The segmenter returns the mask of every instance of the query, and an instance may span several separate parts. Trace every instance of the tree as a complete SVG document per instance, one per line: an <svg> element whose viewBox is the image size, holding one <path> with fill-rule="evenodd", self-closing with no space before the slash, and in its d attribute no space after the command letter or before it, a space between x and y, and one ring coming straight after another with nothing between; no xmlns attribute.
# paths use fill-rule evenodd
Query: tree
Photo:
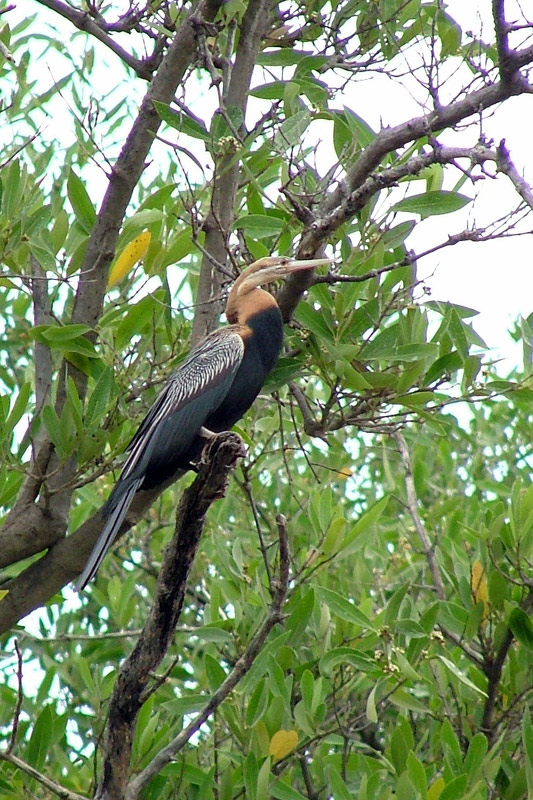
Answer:
<svg viewBox="0 0 533 800"><path fill-rule="evenodd" d="M524 368L502 377L472 325L473 310L428 298L416 267L441 248L530 233L533 194L504 143L486 140L483 127L492 110L518 95L529 109L532 22L516 6L492 0L493 35L464 32L440 0L342 0L338 3L278 4L261 0L131 4L122 12L112 5L41 0L24 20L5 4L0 9L4 131L1 160L2 456L0 554L4 575L0 620L7 660L0 769L0 796L239 798L524 798L533 793L531 703L533 492L531 485L531 319L520 321L514 335L524 346ZM113 482L113 469L167 373L203 335L218 325L227 287L243 263L273 252L309 257L325 248L337 258L329 272L295 274L277 294L287 324L285 353L239 432L219 435L199 472L168 489L139 493L124 534L88 592L79 597L64 588L81 570L101 527L99 509ZM373 127L356 101L358 81L388 78L420 99L420 113L393 126ZM483 189L481 178L510 182L517 195L513 207L495 209L493 222L480 228L460 214ZM447 231L416 253L408 241L417 222L442 214ZM35 608L34 624L16 627Z"/></svg>

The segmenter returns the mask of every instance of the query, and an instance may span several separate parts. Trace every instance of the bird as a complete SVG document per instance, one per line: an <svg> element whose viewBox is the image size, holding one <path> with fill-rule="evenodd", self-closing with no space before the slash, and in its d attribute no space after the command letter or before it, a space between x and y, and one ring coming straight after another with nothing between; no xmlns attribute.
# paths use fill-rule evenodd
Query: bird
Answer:
<svg viewBox="0 0 533 800"><path fill-rule="evenodd" d="M81 592L95 575L106 553L113 543L136 493L160 485L174 475L178 469L192 469L208 439L220 432L229 430L249 409L277 361L282 348L283 324L281 312L274 297L261 286L300 271L331 263L331 259L321 258L298 260L285 256L271 256L259 259L244 269L234 283L227 300L226 317L229 324L207 335L172 373L126 448L127 456L119 478L102 508L103 529L74 588Z"/></svg>

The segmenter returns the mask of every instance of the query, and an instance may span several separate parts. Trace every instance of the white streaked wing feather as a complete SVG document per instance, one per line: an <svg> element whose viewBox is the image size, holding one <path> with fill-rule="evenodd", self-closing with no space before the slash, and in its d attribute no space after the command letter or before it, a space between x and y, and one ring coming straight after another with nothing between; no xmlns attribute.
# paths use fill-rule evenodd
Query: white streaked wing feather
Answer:
<svg viewBox="0 0 533 800"><path fill-rule="evenodd" d="M129 454L122 471L121 478L126 478L134 469L141 455L146 451L147 445L160 422L186 405L208 388L223 380L229 373L235 374L242 360L244 349L244 342L235 329L228 327L217 331L209 336L194 350L190 354L171 376L137 431L127 448Z"/></svg>

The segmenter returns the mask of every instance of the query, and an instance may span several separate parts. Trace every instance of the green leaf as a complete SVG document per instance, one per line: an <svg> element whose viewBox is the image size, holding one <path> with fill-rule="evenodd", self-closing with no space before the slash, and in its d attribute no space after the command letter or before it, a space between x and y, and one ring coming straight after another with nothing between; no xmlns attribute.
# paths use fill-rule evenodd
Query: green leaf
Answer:
<svg viewBox="0 0 533 800"><path fill-rule="evenodd" d="M55 714L51 705L46 705L38 715L35 721L28 746L28 761L34 769L40 769L44 764L48 750L52 744L53 738L53 726Z"/></svg>
<svg viewBox="0 0 533 800"><path fill-rule="evenodd" d="M378 717L375 700L375 695L379 685L377 682L373 687L369 694L367 698L365 712L366 716L370 723L377 724L378 720Z"/></svg>
<svg viewBox="0 0 533 800"><path fill-rule="evenodd" d="M316 310L308 303L301 302L298 306L295 313L295 317L300 324L320 338L332 342L334 337L333 332L323 314Z"/></svg>
<svg viewBox="0 0 533 800"><path fill-rule="evenodd" d="M438 657L449 671L458 678L460 682L471 689L478 694L482 695L483 697L487 697L487 693L474 684L455 664L445 657L441 655L436 655Z"/></svg>
<svg viewBox="0 0 533 800"><path fill-rule="evenodd" d="M419 796L424 800L427 796L427 780L425 771L421 761L416 756L411 749L408 754L406 764L407 768L407 772L412 783L416 789Z"/></svg>
<svg viewBox="0 0 533 800"><path fill-rule="evenodd" d="M182 112L175 111L168 105L159 101L153 101L154 106L158 114L163 121L171 127L193 138L197 138L206 141L210 141L210 136L205 127L189 116Z"/></svg>
<svg viewBox="0 0 533 800"><path fill-rule="evenodd" d="M525 773L529 797L533 797L533 724L532 724L530 708L526 704L522 720L522 738L525 755Z"/></svg>
<svg viewBox="0 0 533 800"><path fill-rule="evenodd" d="M270 771L271 763L270 758L267 758L260 768L257 779L256 800L267 800L268 796L268 784L270 776Z"/></svg>
<svg viewBox="0 0 533 800"><path fill-rule="evenodd" d="M348 789L340 774L333 765L329 765L327 769L327 773L329 781L329 788L328 797L335 798L335 800L353 800L353 795Z"/></svg>
<svg viewBox="0 0 533 800"><path fill-rule="evenodd" d="M235 227L253 238L261 239L279 235L286 225L285 221L275 216L251 214L242 216L237 219L235 223Z"/></svg>
<svg viewBox="0 0 533 800"><path fill-rule="evenodd" d="M5 422L5 429L12 431L23 415L28 409L28 403L32 389L32 386L30 382L23 383L15 400L11 408L8 416Z"/></svg>
<svg viewBox="0 0 533 800"><path fill-rule="evenodd" d="M68 325L56 326L51 326L41 329L42 336L50 342L57 343L62 343L82 336L90 330L89 326L81 324L66 324Z"/></svg>
<svg viewBox="0 0 533 800"><path fill-rule="evenodd" d="M204 657L204 662L209 688L211 692L215 692L226 678L226 673L217 659L216 659L207 652Z"/></svg>
<svg viewBox="0 0 533 800"><path fill-rule="evenodd" d="M265 679L261 679L256 685L248 701L246 711L246 723L249 727L253 727L257 721L261 719L266 711L269 699L268 683Z"/></svg>
<svg viewBox="0 0 533 800"><path fill-rule="evenodd" d="M393 250L400 245L403 244L413 230L416 224L413 220L400 223L387 231L383 235L382 240L387 249Z"/></svg>
<svg viewBox="0 0 533 800"><path fill-rule="evenodd" d="M51 405L48 404L43 407L42 416L48 434L57 451L60 458L62 458L67 454L63 432L59 418L55 410Z"/></svg>
<svg viewBox="0 0 533 800"><path fill-rule="evenodd" d="M334 615L346 621L370 630L374 630L372 623L357 607L344 597L335 591L323 587L315 586L315 591L319 599L327 605Z"/></svg>
<svg viewBox="0 0 533 800"><path fill-rule="evenodd" d="M291 147L299 143L311 121L311 116L309 112L305 111L298 111L284 121L280 127L279 132L276 137L277 141L282 142L285 147Z"/></svg>
<svg viewBox="0 0 533 800"><path fill-rule="evenodd" d="M419 713L428 713L429 709L410 692L403 689L398 689L390 694L389 697L390 701L402 709Z"/></svg>
<svg viewBox="0 0 533 800"><path fill-rule="evenodd" d="M85 416L86 424L90 427L93 422L99 424L108 408L111 398L112 389L114 385L114 377L112 367L105 367L100 374L96 383L89 396Z"/></svg>
<svg viewBox="0 0 533 800"><path fill-rule="evenodd" d="M320 673L327 677L336 666L347 664L351 665L357 670L363 672L372 672L376 671L376 661L365 653L353 648L345 647L339 647L331 650L320 659L319 665Z"/></svg>
<svg viewBox="0 0 533 800"><path fill-rule="evenodd" d="M389 210L399 212L407 212L420 214L424 218L435 215L447 214L459 210L472 201L471 199L459 193L450 191L440 190L412 196L403 199L394 204Z"/></svg>
<svg viewBox="0 0 533 800"><path fill-rule="evenodd" d="M396 784L395 800L413 800L418 797L415 787L406 771L404 771L399 777Z"/></svg>
<svg viewBox="0 0 533 800"><path fill-rule="evenodd" d="M348 530L341 543L340 552L349 550L351 553L359 538L366 532L374 530L377 523L386 509L389 501L389 496L385 496L372 506L360 516L356 523Z"/></svg>
<svg viewBox="0 0 533 800"><path fill-rule="evenodd" d="M460 27L452 17L439 8L437 19L437 29L439 37L441 40L441 58L444 59L449 55L453 55L457 54L461 45L462 32Z"/></svg>
<svg viewBox="0 0 533 800"><path fill-rule="evenodd" d="M467 777L465 774L461 774L449 782L445 787L439 796L439 800L457 800L460 798L464 797L464 793L467 785Z"/></svg>
<svg viewBox="0 0 533 800"><path fill-rule="evenodd" d="M251 800L257 800L257 784L259 772L259 768L256 757L252 751L246 757L243 767L243 775L246 794L244 795Z"/></svg>
<svg viewBox="0 0 533 800"><path fill-rule="evenodd" d="M509 618L509 626L515 638L529 650L533 652L533 624L530 617L519 607L512 608Z"/></svg>
<svg viewBox="0 0 533 800"><path fill-rule="evenodd" d="M295 789L290 786L280 778L277 782L270 786L270 793L275 800L308 800L308 796L303 795Z"/></svg>
<svg viewBox="0 0 533 800"><path fill-rule="evenodd" d="M67 182L67 193L75 215L77 220L85 233L90 234L96 221L96 213L86 189L82 181L71 168L69 171Z"/></svg>
<svg viewBox="0 0 533 800"><path fill-rule="evenodd" d="M480 777L483 764L488 748L488 743L487 738L484 734L479 732L473 736L469 744L468 751L464 761L464 766L467 772L468 778L468 784L471 785Z"/></svg>
<svg viewBox="0 0 533 800"><path fill-rule="evenodd" d="M252 88L249 92L250 95L261 99L272 100L283 100L286 85L284 81L277 81Z"/></svg>

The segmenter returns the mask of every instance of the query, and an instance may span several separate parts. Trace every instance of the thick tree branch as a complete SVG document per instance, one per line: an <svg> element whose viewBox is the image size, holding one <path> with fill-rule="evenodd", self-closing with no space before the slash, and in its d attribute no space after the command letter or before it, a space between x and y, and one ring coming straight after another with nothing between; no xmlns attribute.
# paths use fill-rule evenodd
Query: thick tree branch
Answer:
<svg viewBox="0 0 533 800"><path fill-rule="evenodd" d="M214 500L224 496L230 476L238 461L245 453L242 442L236 434L224 433L217 436L208 446L205 459L194 482L184 493L177 510L175 534L167 546L158 578L153 602L148 619L134 649L121 666L111 699L104 745L103 779L96 795L99 800L123 800L129 776L131 751L136 721L151 674L164 657L171 642L182 609L188 576L201 538L207 511Z"/></svg>
<svg viewBox="0 0 533 800"><path fill-rule="evenodd" d="M23 617L46 602L54 594L80 574L102 529L103 522L99 510L72 534L57 541L57 534L53 535L53 520L47 521L52 531L48 536L54 540L44 545L47 536L46 521L37 505L30 505L27 510L26 524L31 526L34 516L35 520L32 528L42 549L50 547L47 553L2 587L9 591L0 604L0 634L10 629ZM119 537L123 535L140 520L161 492L183 475L183 470L179 472L164 484L154 489L138 492L131 505L127 517L120 530ZM6 543L10 540L8 531Z"/></svg>
<svg viewBox="0 0 533 800"><path fill-rule="evenodd" d="M527 47L513 54L515 73L511 82L501 81L472 92L461 99L395 126L382 129L346 172L345 176L336 189L327 195L317 209L314 221L308 223L303 231L297 254L297 258L311 258L329 241L334 232L355 213L352 208L358 209L357 194L366 181L373 181L373 173L385 156L420 138L431 136L513 96L529 92L533 89L516 71L519 67L530 63L533 59L533 47ZM312 273L307 271L294 274L285 282L278 296L278 302L285 319L290 318L301 296L311 285Z"/></svg>
<svg viewBox="0 0 533 800"><path fill-rule="evenodd" d="M100 317L107 280L108 269L114 254L118 233L133 192L145 168L145 161L161 121L153 102L170 103L178 85L195 55L195 45L196 29L200 21L213 19L221 4L221 0L203 0L195 4L177 32L141 104L140 110L114 166L87 249L80 271L80 276L71 322L89 324L92 328Z"/></svg>
<svg viewBox="0 0 533 800"><path fill-rule="evenodd" d="M128 785L127 800L136 800L141 792L166 764L170 762L214 712L250 669L273 627L282 620L282 610L288 587L290 563L286 520L281 514L277 518L279 542L279 556L280 572L274 597L267 615L245 650L236 662L231 672L212 695L202 711L164 748L160 751L142 772Z"/></svg>
<svg viewBox="0 0 533 800"><path fill-rule="evenodd" d="M93 328L101 315L109 266L113 257L118 233L133 192L144 169L146 158L161 120L155 110L154 101L169 103L188 66L195 55L195 27L200 19L213 19L222 0L201 0L196 3L178 31L143 100L138 114L114 167L80 270L80 276L71 319L71 323L84 323ZM41 485L51 450L46 442L39 450L39 459L29 464L28 471L32 477L23 487L23 491L3 526L2 534L11 538L9 558L12 562L13 542L17 542L18 558L27 557L52 544L65 534L71 491L56 492L44 508L38 509L33 504ZM64 401L64 379L67 371L73 375L81 399L85 396L86 376L66 364L61 374L57 396L58 411ZM56 489L67 483L75 468L73 460L58 469L57 459L52 458L48 470L54 473L49 485Z"/></svg>
<svg viewBox="0 0 533 800"><path fill-rule="evenodd" d="M210 211L203 226L206 233L197 296L198 305L193 324L192 343L196 343L216 327L218 318L222 310L222 304L208 302L220 293L224 276L215 267L215 263L226 264L228 252L228 241L235 215L235 201L241 164L233 152L221 155L216 161ZM245 118L251 78L260 46L269 24L272 0L251 0L241 22L239 41L228 87L224 97L220 96L221 105L218 112L228 119L227 108L239 108ZM238 137L244 131L236 131Z"/></svg>

